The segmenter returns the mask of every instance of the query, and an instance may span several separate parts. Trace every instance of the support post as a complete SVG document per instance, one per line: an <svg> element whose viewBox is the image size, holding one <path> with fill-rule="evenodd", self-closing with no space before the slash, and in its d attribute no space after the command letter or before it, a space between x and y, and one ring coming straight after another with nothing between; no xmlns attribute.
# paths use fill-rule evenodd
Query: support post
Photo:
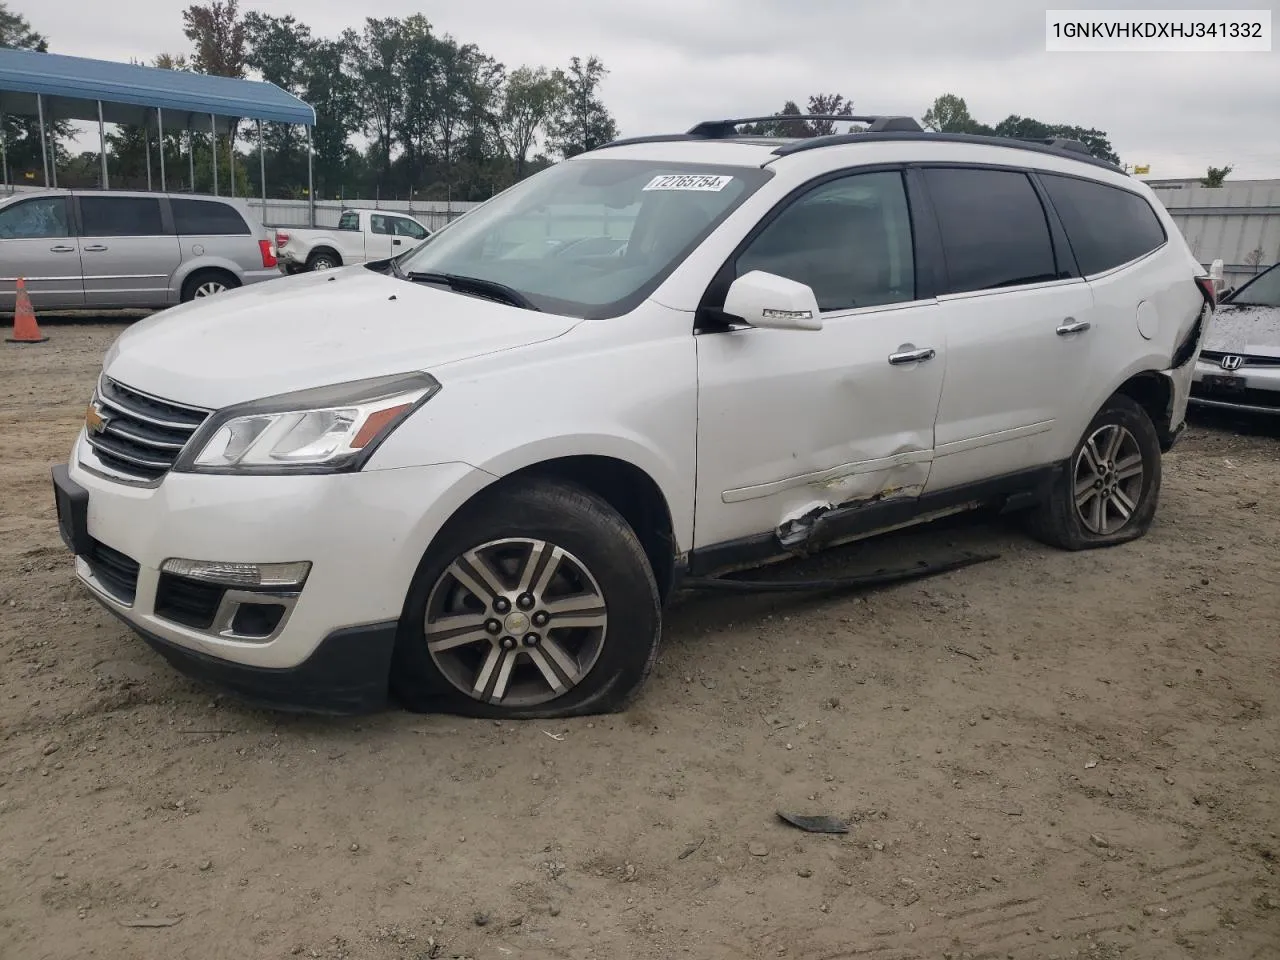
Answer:
<svg viewBox="0 0 1280 960"><path fill-rule="evenodd" d="M218 167L216 129L216 119L214 115L210 113L211 137L211 153L213 192L215 196L219 196L218 181Z"/></svg>
<svg viewBox="0 0 1280 960"><path fill-rule="evenodd" d="M145 122L143 126L147 177L147 189L149 192L153 190L151 153L151 148L149 130L149 122Z"/></svg>
<svg viewBox="0 0 1280 960"><path fill-rule="evenodd" d="M230 126L228 138L229 144L229 162L230 170L229 174L230 196L234 198L236 194L235 185L235 149L234 144L237 124L233 121Z"/></svg>
<svg viewBox="0 0 1280 960"><path fill-rule="evenodd" d="M100 139L100 150L102 181L102 189L105 190L109 189L109 181L107 151L105 136L105 126L103 118L102 102L99 100L97 104L98 122Z"/></svg>
<svg viewBox="0 0 1280 960"><path fill-rule="evenodd" d="M313 170L313 160L312 137L311 126L306 126L307 138L308 168L308 195L309 205L310 227L315 230L316 224L316 211L314 191Z"/></svg>
<svg viewBox="0 0 1280 960"><path fill-rule="evenodd" d="M188 124L188 141L190 188L190 192L194 194L196 192L194 159L194 132ZM191 122L190 116L187 124Z"/></svg>
<svg viewBox="0 0 1280 960"><path fill-rule="evenodd" d="M9 178L6 139L4 135L3 118L3 114L0 114L0 182L4 187L8 188L9 184Z"/></svg>
<svg viewBox="0 0 1280 960"><path fill-rule="evenodd" d="M260 159L260 181L262 201L262 210L261 219L265 224L267 213L267 190L265 176L265 144L262 121L259 118L257 125Z"/></svg>
<svg viewBox="0 0 1280 960"><path fill-rule="evenodd" d="M44 186L50 186L49 174L48 155L44 118L43 103L43 95L37 94L38 123L40 130L41 149L42 155ZM101 106L99 102L99 112L101 116Z"/></svg>
<svg viewBox="0 0 1280 960"><path fill-rule="evenodd" d="M162 109L157 107L156 113L157 120L159 151L160 171L161 192L167 192L167 188L164 144L163 133L163 120Z"/></svg>

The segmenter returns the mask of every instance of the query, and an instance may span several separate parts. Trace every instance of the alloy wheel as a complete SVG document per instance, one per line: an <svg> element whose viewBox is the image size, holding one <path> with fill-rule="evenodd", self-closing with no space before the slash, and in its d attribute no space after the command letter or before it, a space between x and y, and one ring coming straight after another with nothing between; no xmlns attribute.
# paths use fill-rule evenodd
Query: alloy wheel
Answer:
<svg viewBox="0 0 1280 960"><path fill-rule="evenodd" d="M194 297L206 297L215 295L226 291L227 287L224 282L215 280L209 280L200 284L196 289L194 293Z"/></svg>
<svg viewBox="0 0 1280 960"><path fill-rule="evenodd" d="M1115 533L1126 525L1137 510L1142 494L1144 479L1143 455L1137 440L1129 430L1118 424L1108 424L1095 431L1084 443L1076 459L1074 474L1075 505L1078 517L1088 531L1099 536L1107 536Z"/></svg>
<svg viewBox="0 0 1280 960"><path fill-rule="evenodd" d="M474 699L500 706L528 707L556 699L576 687L592 669L604 647L608 618L602 589L583 561L564 549L543 539L511 538L487 542L456 558L433 585L427 601L424 629L428 651L438 669L454 688Z"/></svg>

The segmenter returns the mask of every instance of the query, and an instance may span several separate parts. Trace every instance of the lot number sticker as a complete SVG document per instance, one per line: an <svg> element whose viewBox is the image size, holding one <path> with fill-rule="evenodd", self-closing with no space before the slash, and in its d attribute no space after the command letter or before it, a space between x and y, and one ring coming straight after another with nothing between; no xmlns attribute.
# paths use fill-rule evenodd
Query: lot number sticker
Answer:
<svg viewBox="0 0 1280 960"><path fill-rule="evenodd" d="M734 177L725 175L659 175L650 181L642 190L647 191L700 191L719 192L732 182Z"/></svg>

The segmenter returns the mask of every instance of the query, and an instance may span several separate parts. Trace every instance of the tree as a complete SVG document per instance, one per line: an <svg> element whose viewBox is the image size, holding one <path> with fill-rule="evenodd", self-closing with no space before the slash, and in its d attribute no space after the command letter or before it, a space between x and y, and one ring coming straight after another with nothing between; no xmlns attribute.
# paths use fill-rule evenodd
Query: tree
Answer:
<svg viewBox="0 0 1280 960"><path fill-rule="evenodd" d="M1233 166L1229 165L1221 168L1210 166L1207 171L1206 176L1200 180L1200 184L1205 187L1215 188L1223 186L1228 176L1233 170Z"/></svg>
<svg viewBox="0 0 1280 960"><path fill-rule="evenodd" d="M927 110L922 118L922 125L929 130L945 133L980 134L992 135L994 131L989 127L976 121L971 115L964 99L954 94L944 94L936 99L933 105Z"/></svg>
<svg viewBox="0 0 1280 960"><path fill-rule="evenodd" d="M561 104L551 125L550 146L566 158L597 148L617 138L618 131L616 123L599 97L599 86L609 72L596 56L590 56L585 63L578 57L572 57L568 71L557 70L555 76L562 90Z"/></svg>
<svg viewBox="0 0 1280 960"><path fill-rule="evenodd" d="M358 90L351 68L359 38L353 30L347 29L335 40L320 40L312 46L302 98L315 109L317 120L312 132L316 177L319 185L331 196L340 185L350 165L350 136L361 127L361 106Z"/></svg>
<svg viewBox="0 0 1280 960"><path fill-rule="evenodd" d="M1084 143L1091 155L1114 164L1119 164L1119 158L1113 149L1104 131L1095 129L1061 124L1047 124L1031 118L1025 118L1015 115L1011 115L995 126L994 132L996 136L1032 140L1059 138L1075 140Z"/></svg>
<svg viewBox="0 0 1280 960"><path fill-rule="evenodd" d="M529 155L540 133L545 131L564 95L560 79L544 67L521 66L508 76L503 94L501 112L498 124L501 142L514 165L514 175L517 180L523 178Z"/></svg>
<svg viewBox="0 0 1280 960"><path fill-rule="evenodd" d="M36 174L42 171L41 140L38 122L35 117L23 117L11 114L0 114L0 134L4 137L9 168L14 171ZM48 42L46 37L34 30L24 16L10 11L6 3L0 0L0 48L21 49L48 52ZM61 166L71 160L70 156L58 141L68 139L72 133L70 125L62 121L46 122L45 130L50 157ZM10 171L5 171L6 180Z"/></svg>
<svg viewBox="0 0 1280 960"><path fill-rule="evenodd" d="M245 23L239 18L238 0L212 0L208 5L193 4L183 12L184 34L195 46L192 62L196 72L227 77L239 78L244 76L246 61L246 36Z"/></svg>
<svg viewBox="0 0 1280 960"><path fill-rule="evenodd" d="M819 94L808 97L808 111L810 115L827 116L851 116L853 112L853 103L840 94ZM806 123L813 136L827 136L835 133L836 120L811 120Z"/></svg>
<svg viewBox="0 0 1280 960"><path fill-rule="evenodd" d="M364 100L364 132L374 138L374 145L378 151L379 183L390 178L393 146L405 111L405 93L402 87L400 72L404 39L401 21L394 18L366 18L365 26L354 51L356 78Z"/></svg>
<svg viewBox="0 0 1280 960"><path fill-rule="evenodd" d="M23 15L9 11L6 3L0 1L0 48L35 50L41 52L47 52L48 47L47 39L34 30Z"/></svg>
<svg viewBox="0 0 1280 960"><path fill-rule="evenodd" d="M1256 275L1260 271L1260 267L1265 255L1263 250L1259 247L1249 252L1245 257L1245 263L1253 267Z"/></svg>
<svg viewBox="0 0 1280 960"><path fill-rule="evenodd" d="M310 71L309 64L316 45L308 25L298 22L291 14L281 17L253 12L245 15L243 22L245 38L245 65L260 74L263 79L300 98L304 98ZM292 182L305 182L306 164L301 132L295 125L267 123L263 127L263 137L266 142L272 170L279 177Z"/></svg>

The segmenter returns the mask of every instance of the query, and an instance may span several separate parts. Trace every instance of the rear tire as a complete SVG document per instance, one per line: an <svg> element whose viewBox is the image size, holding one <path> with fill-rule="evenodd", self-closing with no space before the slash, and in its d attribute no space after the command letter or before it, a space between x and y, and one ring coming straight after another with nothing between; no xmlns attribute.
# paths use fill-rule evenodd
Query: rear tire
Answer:
<svg viewBox="0 0 1280 960"><path fill-rule="evenodd" d="M335 253L325 249L312 253L308 258L306 266L307 271L319 271L333 269L342 266L342 259Z"/></svg>
<svg viewBox="0 0 1280 960"><path fill-rule="evenodd" d="M392 691L410 710L492 718L568 717L615 712L632 700L652 670L658 652L662 626L659 593L649 562L635 532L607 502L585 489L569 483L536 480L497 488L479 497L446 525L424 556L410 588L400 626L391 679Z"/></svg>
<svg viewBox="0 0 1280 960"><path fill-rule="evenodd" d="M203 270L195 273L184 282L181 293L181 302L186 303L196 299L212 296L241 286L239 279L226 271L216 270Z"/></svg>
<svg viewBox="0 0 1280 960"><path fill-rule="evenodd" d="M1156 513L1162 478L1161 450L1158 434L1148 414L1137 402L1124 395L1113 396L1091 421L1069 459L1053 483L1048 498L1027 517L1030 533L1043 542L1069 551L1112 546L1135 540L1147 534Z"/></svg>

